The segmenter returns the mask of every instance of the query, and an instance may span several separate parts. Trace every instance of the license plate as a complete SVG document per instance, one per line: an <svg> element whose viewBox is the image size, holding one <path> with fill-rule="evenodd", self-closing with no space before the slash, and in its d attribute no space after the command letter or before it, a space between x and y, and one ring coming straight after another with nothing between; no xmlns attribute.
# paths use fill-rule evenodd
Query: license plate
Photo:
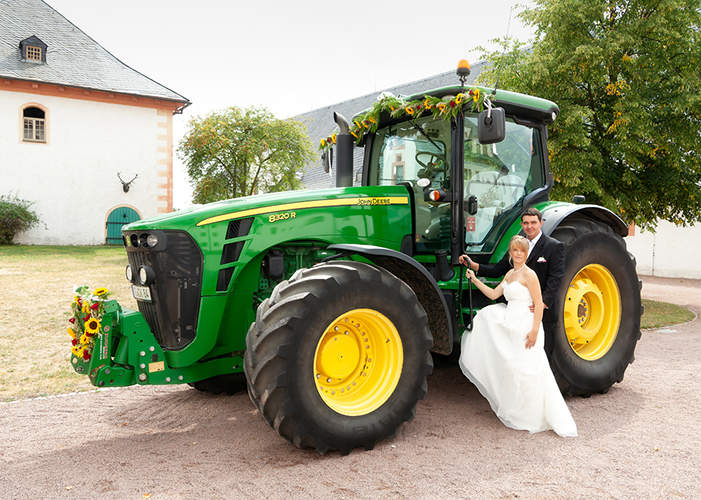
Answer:
<svg viewBox="0 0 701 500"><path fill-rule="evenodd" d="M132 292L135 299L146 302L151 302L152 299L149 287L138 286L136 285L132 285Z"/></svg>

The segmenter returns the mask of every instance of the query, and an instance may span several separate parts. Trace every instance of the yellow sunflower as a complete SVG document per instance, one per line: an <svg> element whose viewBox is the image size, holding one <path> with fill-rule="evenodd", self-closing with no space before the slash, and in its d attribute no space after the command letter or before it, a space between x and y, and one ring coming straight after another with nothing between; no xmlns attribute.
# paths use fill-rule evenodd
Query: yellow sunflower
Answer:
<svg viewBox="0 0 701 500"><path fill-rule="evenodd" d="M441 102L437 105L441 113L445 112L446 104Z"/></svg>
<svg viewBox="0 0 701 500"><path fill-rule="evenodd" d="M473 100L476 104L479 101L480 97L480 92L478 88L474 93L473 96Z"/></svg>
<svg viewBox="0 0 701 500"><path fill-rule="evenodd" d="M84 345L88 345L90 343L90 339L87 334L83 334L80 339L80 344Z"/></svg>
<svg viewBox="0 0 701 500"><path fill-rule="evenodd" d="M67 329L68 333L71 337L71 338L75 339L76 338L76 334L74 330L72 328L68 327Z"/></svg>
<svg viewBox="0 0 701 500"><path fill-rule="evenodd" d="M332 134L331 138L333 143L335 144L336 142L337 137L335 133L333 134Z"/></svg>
<svg viewBox="0 0 701 500"><path fill-rule="evenodd" d="M78 357L82 357L85 347L83 346L75 346L71 348L72 353L76 356Z"/></svg>
<svg viewBox="0 0 701 500"><path fill-rule="evenodd" d="M94 334L99 332L100 326L100 321L95 318L90 318L85 324L85 332L90 333Z"/></svg>
<svg viewBox="0 0 701 500"><path fill-rule="evenodd" d="M414 110L411 106L408 106L406 109L407 114L412 115L413 115L415 111Z"/></svg>
<svg viewBox="0 0 701 500"><path fill-rule="evenodd" d="M460 92L456 97L455 101L458 105L462 102L463 96L462 92L461 94Z"/></svg>
<svg viewBox="0 0 701 500"><path fill-rule="evenodd" d="M321 139L320 143L321 147L323 147L327 144L326 143L325 139Z"/></svg>
<svg viewBox="0 0 701 500"><path fill-rule="evenodd" d="M102 296L108 293L109 291L107 288L103 287L98 287L94 292L94 294L98 296Z"/></svg>

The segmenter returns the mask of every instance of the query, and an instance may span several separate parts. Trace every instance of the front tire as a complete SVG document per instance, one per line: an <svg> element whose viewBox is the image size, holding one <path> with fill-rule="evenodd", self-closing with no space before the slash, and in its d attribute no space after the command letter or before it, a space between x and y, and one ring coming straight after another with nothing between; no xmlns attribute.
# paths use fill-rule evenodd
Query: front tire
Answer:
<svg viewBox="0 0 701 500"><path fill-rule="evenodd" d="M561 391L568 396L580 395L587 397L597 392L606 393L614 383L621 382L628 365L634 361L634 351L640 336L640 318L642 311L639 281L635 269L634 259L627 251L623 239L608 226L591 220L574 218L566 221L553 232L552 237L562 241L566 249L565 271L560 287L560 319L553 343L553 351L550 357L550 364Z"/></svg>
<svg viewBox="0 0 701 500"><path fill-rule="evenodd" d="M379 440L395 437L401 423L414 419L416 403L425 396L427 389L426 377L432 372L432 338L427 325L427 316L412 290L402 281L383 269L359 262L340 261L298 271L290 280L281 282L258 309L256 320L249 329L244 364L250 397L265 419L279 434L301 448L312 448L323 454L333 449L347 455L353 448L362 446L369 451Z"/></svg>

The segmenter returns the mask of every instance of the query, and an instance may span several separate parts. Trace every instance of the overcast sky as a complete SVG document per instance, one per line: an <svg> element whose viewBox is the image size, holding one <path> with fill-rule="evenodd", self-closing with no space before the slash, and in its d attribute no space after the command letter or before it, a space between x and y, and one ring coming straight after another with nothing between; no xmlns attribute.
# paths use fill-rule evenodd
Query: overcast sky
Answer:
<svg viewBox="0 0 701 500"><path fill-rule="evenodd" d="M61 14L128 66L189 99L193 104L174 119L174 141L176 148L190 118L234 105L245 107L255 105L266 106L280 119L453 69L461 57L475 62L480 54L473 49L480 45L493 48L488 40L506 35L510 11L518 0L465 1L435 0L373 1L257 0L44 0ZM174 204L177 209L190 204L191 190L176 153L174 169ZM526 42L533 32L516 18L518 10L514 7L508 34ZM335 126L330 115L328 128Z"/></svg>

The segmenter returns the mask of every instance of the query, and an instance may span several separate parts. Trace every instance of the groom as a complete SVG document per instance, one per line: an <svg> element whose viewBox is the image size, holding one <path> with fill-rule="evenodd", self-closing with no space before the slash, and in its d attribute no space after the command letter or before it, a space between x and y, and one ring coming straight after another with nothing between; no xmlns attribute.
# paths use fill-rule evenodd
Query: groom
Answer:
<svg viewBox="0 0 701 500"><path fill-rule="evenodd" d="M544 309L543 314L543 325L545 333L545 350L548 355L552 352L553 338L557 331L559 306L558 299L558 291L565 267L565 252L563 244L559 241L543 234L541 230L543 224L541 212L532 206L525 210L521 217L521 224L524 234L529 241L529 247L527 265L536 272L540 283ZM505 275L512 267L508 253L498 262L494 264L479 264L470 259L465 254L459 257L460 264L467 265L479 275L487 277L499 277Z"/></svg>

